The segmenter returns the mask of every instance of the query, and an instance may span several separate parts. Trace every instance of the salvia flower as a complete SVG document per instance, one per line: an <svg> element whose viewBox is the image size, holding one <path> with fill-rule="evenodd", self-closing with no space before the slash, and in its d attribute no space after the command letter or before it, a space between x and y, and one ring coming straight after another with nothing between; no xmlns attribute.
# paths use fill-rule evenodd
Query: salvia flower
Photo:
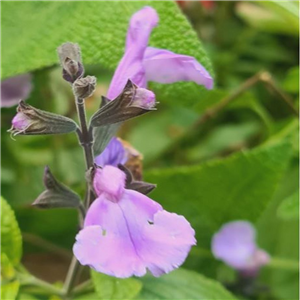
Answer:
<svg viewBox="0 0 300 300"><path fill-rule="evenodd" d="M26 73L28 74L24 74L9 78L2 81L1 82L1 107L10 107L15 105L19 103L20 99L27 99L32 89L32 84L31 82L32 78L31 74Z"/></svg>
<svg viewBox="0 0 300 300"><path fill-rule="evenodd" d="M116 167L120 164L124 165L127 161L128 159L128 155L119 138L113 137L103 152L99 155L95 157L95 163L99 166L103 167L107 165L115 166Z"/></svg>
<svg viewBox="0 0 300 300"><path fill-rule="evenodd" d="M246 221L234 221L226 224L213 236L212 243L212 251L215 257L223 261L231 267L247 275L255 275L260 268L262 266L268 263L270 259L269 255L263 250L258 248L255 240L256 238L256 232L252 224Z"/></svg>
<svg viewBox="0 0 300 300"><path fill-rule="evenodd" d="M115 277L124 278L132 276L142 276L146 274L147 269L156 277L178 268L185 260L192 245L196 243L194 231L187 220L182 216L165 211L159 204L141 193L125 188L126 173L112 166L107 166L96 170L93 183L97 198L90 207L87 213L83 228L76 237L76 242L73 248L74 254L82 265L87 265L98 271Z"/></svg>
<svg viewBox="0 0 300 300"><path fill-rule="evenodd" d="M113 99L119 95L124 87L129 78L133 83L142 88L147 88L147 81L153 81L161 83L173 83L179 81L193 81L200 85L204 85L207 89L211 89L213 85L213 80L205 68L193 57L174 53L168 50L148 47L148 43L152 29L157 26L159 19L157 12L151 7L146 6L134 14L131 18L127 34L125 52L115 72L107 94L108 98Z"/></svg>
<svg viewBox="0 0 300 300"><path fill-rule="evenodd" d="M141 98L136 97L134 103L139 106L138 109L130 109L130 113L126 114L126 118L129 119L150 111L154 109L155 100L154 94L149 91L143 90L147 88L148 81L153 81L161 83L173 83L179 81L193 81L200 85L204 85L207 89L211 89L213 85L213 80L205 68L193 57L187 55L177 54L167 50L148 47L149 38L153 28L157 26L159 19L157 12L151 7L147 6L136 12L131 18L127 34L125 52L118 65L109 87L105 103L118 100L121 102L123 98L120 96L128 84L128 79L137 86L136 95L141 96ZM112 106L108 106L100 113L101 109L94 117L95 121L90 124L94 127L95 144L94 142L94 152L97 154L101 153L111 138L125 119L124 112L124 108L121 109L119 103L114 105L115 110L112 112ZM107 118L108 113L111 117L113 112L114 117ZM102 112L106 115L105 121Z"/></svg>

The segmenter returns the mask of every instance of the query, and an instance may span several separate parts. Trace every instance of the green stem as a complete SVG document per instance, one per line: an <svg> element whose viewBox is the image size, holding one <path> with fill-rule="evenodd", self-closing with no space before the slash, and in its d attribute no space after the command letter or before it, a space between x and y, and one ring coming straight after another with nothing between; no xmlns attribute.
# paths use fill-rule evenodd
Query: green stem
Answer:
<svg viewBox="0 0 300 300"><path fill-rule="evenodd" d="M270 263L266 266L270 268L285 270L298 272L297 271L299 270L299 262L295 260L293 260L282 258L272 257Z"/></svg>
<svg viewBox="0 0 300 300"><path fill-rule="evenodd" d="M72 291L74 285L77 278L78 270L79 272L80 265L78 261L75 256L73 256L68 272L66 277L63 289L63 294L65 297L65 299L69 299L69 297Z"/></svg>
<svg viewBox="0 0 300 300"><path fill-rule="evenodd" d="M92 292L94 289L93 284L91 279L88 280L80 284L76 287L73 290L73 295L78 295L89 292L90 291Z"/></svg>
<svg viewBox="0 0 300 300"><path fill-rule="evenodd" d="M54 295L63 296L64 294L62 290L58 288L47 282L32 276L28 277L27 275L23 277L20 273L18 276L20 281L20 284L24 286L33 286L41 289L48 292L50 294Z"/></svg>

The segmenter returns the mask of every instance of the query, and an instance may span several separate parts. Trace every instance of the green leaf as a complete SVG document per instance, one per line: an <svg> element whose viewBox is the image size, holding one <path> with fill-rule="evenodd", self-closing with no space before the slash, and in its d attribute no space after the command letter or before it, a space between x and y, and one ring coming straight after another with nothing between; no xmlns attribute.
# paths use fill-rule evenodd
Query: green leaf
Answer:
<svg viewBox="0 0 300 300"><path fill-rule="evenodd" d="M290 3L281 5L285 2L273 1L260 1L260 5L256 4L240 2L237 6L236 9L237 14L246 22L251 26L257 29L265 32L298 35L299 31L298 25L299 19L296 13L299 10Z"/></svg>
<svg viewBox="0 0 300 300"><path fill-rule="evenodd" d="M166 210L175 212L184 215L191 223L195 229L199 247L210 249L210 243L212 234L218 230L222 224L232 220L243 219L255 222L267 206L271 199L279 181L291 156L291 149L290 143L284 142L279 142L257 148L253 150L244 152L240 152L222 160L211 161L197 166L190 166L156 170L150 171L145 174L145 180L157 184L158 188L152 192L151 197L163 205Z"/></svg>
<svg viewBox="0 0 300 300"><path fill-rule="evenodd" d="M22 239L20 230L13 211L7 202L1 196L1 253L5 254L11 262L13 266L19 264L21 258L22 252Z"/></svg>
<svg viewBox="0 0 300 300"><path fill-rule="evenodd" d="M99 300L103 299L107 300L128 299L133 299L140 291L143 285L138 280L131 278L125 279L121 279L109 276L104 274L98 273L92 270L91 272L93 281Z"/></svg>
<svg viewBox="0 0 300 300"><path fill-rule="evenodd" d="M258 239L259 246L270 254L272 258L270 266L262 269L262 276L261 281L272 288L272 293L276 299L299 299L299 263L291 263L299 260L299 220L295 219L288 220L279 218L277 213L278 207L282 204L282 200L287 198L299 189L299 169L298 164L292 164L286 171L285 175L279 184L276 192L272 201L257 223Z"/></svg>
<svg viewBox="0 0 300 300"><path fill-rule="evenodd" d="M1 253L1 299L6 300L12 300L16 299L19 289L20 284L18 280L16 280L16 273L9 259L5 253Z"/></svg>
<svg viewBox="0 0 300 300"><path fill-rule="evenodd" d="M91 1L61 2L50 1L40 2L11 2L2 3L2 42L4 46L2 53L2 74L3 78L49 66L58 63L56 48L65 41L77 42L81 47L84 64L99 64L103 67L114 70L123 54L128 23L132 14L146 5L150 5L157 10L160 20L158 27L154 29L149 44L154 47L163 48L179 53L194 56L211 72L212 70L210 62L195 32L174 1L109 1L95 2ZM159 95L163 95L167 98L171 97L173 101L182 102L186 105L193 103L196 98L200 100L202 88L193 83L178 83L173 85L154 85L155 90Z"/></svg>
<svg viewBox="0 0 300 300"><path fill-rule="evenodd" d="M283 82L282 83L283 88L288 92L291 93L299 93L299 66L297 66L290 69L289 69Z"/></svg>
<svg viewBox="0 0 300 300"><path fill-rule="evenodd" d="M297 191L282 202L277 211L278 217L284 219L288 220L295 219L299 219L299 190Z"/></svg>
<svg viewBox="0 0 300 300"><path fill-rule="evenodd" d="M143 284L143 288L140 294L135 299L149 299L153 300L158 299L194 299L192 300L201 299L218 300L223 299L225 300L236 299L233 295L228 292L221 284L205 277L192 271L188 271L183 269L180 269L158 278L151 276L146 276L140 279Z"/></svg>
<svg viewBox="0 0 300 300"><path fill-rule="evenodd" d="M19 297L18 295L18 300L40 300L34 296L30 294L24 293L20 293Z"/></svg>
<svg viewBox="0 0 300 300"><path fill-rule="evenodd" d="M143 122L142 126L139 126L138 119L131 121L130 125L132 129L127 137L130 143L143 154L145 163L157 157L160 153L168 148L175 138L180 136L184 132L195 122L199 115L186 108L177 109L173 107L168 107L168 109L163 109L155 112L155 116L151 113L147 115L143 116ZM155 122L153 122L153 118L155 118ZM145 139L146 136L150 138Z"/></svg>

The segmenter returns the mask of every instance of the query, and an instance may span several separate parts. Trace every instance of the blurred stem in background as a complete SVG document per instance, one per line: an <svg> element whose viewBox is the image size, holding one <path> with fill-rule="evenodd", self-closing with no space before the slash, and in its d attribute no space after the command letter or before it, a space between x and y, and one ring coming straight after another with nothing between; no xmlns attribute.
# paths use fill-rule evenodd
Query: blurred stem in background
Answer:
<svg viewBox="0 0 300 300"><path fill-rule="evenodd" d="M206 132L206 126L204 126L209 120L213 119L219 115L231 102L237 99L244 93L250 89L258 83L262 83L274 93L278 96L278 99L282 100L286 105L294 116L297 117L299 115L297 110L294 106L292 101L288 94L283 91L274 80L269 72L261 71L256 74L248 79L243 83L235 90L216 104L210 108L205 111L183 135L173 141L172 145L165 151L160 154L154 161L150 161L149 164L152 164L160 160L169 159L177 153L179 149L183 149L187 145L191 145L191 140L196 141L195 136L198 136L202 134L202 132Z"/></svg>

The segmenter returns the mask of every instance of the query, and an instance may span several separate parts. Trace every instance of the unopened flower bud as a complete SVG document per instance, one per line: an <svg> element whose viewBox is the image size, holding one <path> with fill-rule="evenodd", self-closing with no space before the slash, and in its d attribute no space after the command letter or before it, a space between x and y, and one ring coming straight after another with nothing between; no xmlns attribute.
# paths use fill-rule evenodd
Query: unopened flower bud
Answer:
<svg viewBox="0 0 300 300"><path fill-rule="evenodd" d="M75 131L77 127L76 123L72 120L66 117L37 109L27 104L21 100L17 108L17 112L16 116L12 119L12 128L8 131L15 135L21 134L26 135L54 134L68 133Z"/></svg>
<svg viewBox="0 0 300 300"><path fill-rule="evenodd" d="M146 113L150 111L155 110L155 95L151 91L138 87L129 80L128 81L121 94L115 99L109 102L98 110L92 117L91 124L93 127L97 127L106 125L119 123Z"/></svg>
<svg viewBox="0 0 300 300"><path fill-rule="evenodd" d="M135 106L147 109L150 109L154 107L156 102L155 98L155 94L151 91L144 88L137 88L135 95L132 102L132 106Z"/></svg>
<svg viewBox="0 0 300 300"><path fill-rule="evenodd" d="M81 78L76 80L73 85L73 90L76 97L81 98L86 98L90 97L93 93L95 89L96 85L96 77L92 76L86 76L88 77Z"/></svg>
<svg viewBox="0 0 300 300"><path fill-rule="evenodd" d="M69 43L64 43L57 49L59 58L62 66L63 68L63 78L67 81L73 84L75 80L82 77L84 73L84 69L81 60L80 48L77 44Z"/></svg>
<svg viewBox="0 0 300 300"><path fill-rule="evenodd" d="M32 124L32 120L28 117L22 112L18 112L15 117L14 117L12 121L12 125L15 129L20 131L24 131Z"/></svg>

